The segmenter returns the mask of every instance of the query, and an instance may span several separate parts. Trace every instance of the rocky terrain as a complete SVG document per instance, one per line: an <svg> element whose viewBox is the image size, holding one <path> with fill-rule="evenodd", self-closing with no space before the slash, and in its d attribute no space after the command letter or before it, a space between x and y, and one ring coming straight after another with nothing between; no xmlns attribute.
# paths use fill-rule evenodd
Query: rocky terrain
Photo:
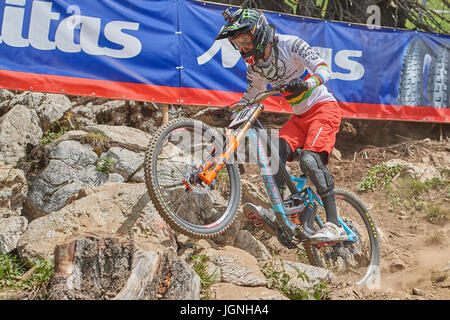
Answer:
<svg viewBox="0 0 450 320"><path fill-rule="evenodd" d="M0 90L0 299L220 299L450 299L450 230L448 217L450 196L450 142L447 136L449 125L410 124L370 121L343 121L330 166L338 185L357 193L370 209L381 236L381 288L371 290L338 281L331 271L307 265L297 249L286 249L273 237L249 225L239 209L237 220L226 233L212 240L194 240L171 230L154 209L146 190L143 171L144 154L153 133L162 123L162 106L154 103ZM247 165L242 178L244 203L248 201L266 206L265 192L254 165ZM200 119L214 126L221 125L208 116L208 110L197 107L169 106L169 119L182 116ZM367 179L368 170L385 170L399 165L403 168L385 184ZM24 283L40 270L43 261L51 261L47 279L30 288L17 286L17 282ZM289 116L262 114L261 121L269 127L278 129ZM14 277L1 261L14 261L22 266ZM290 163L289 171L298 172L298 164Z"/></svg>

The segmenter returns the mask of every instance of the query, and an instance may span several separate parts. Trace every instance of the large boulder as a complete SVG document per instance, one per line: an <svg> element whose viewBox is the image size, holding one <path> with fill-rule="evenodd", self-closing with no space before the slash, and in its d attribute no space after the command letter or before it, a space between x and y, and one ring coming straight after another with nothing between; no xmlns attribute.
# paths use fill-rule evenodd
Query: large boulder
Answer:
<svg viewBox="0 0 450 320"><path fill-rule="evenodd" d="M259 267L256 258L243 250L230 246L226 246L217 249L215 248L205 248L198 254L207 256L210 265L209 269L217 274L219 281L233 284L239 286L255 287L260 286L265 286L268 282Z"/></svg>
<svg viewBox="0 0 450 320"><path fill-rule="evenodd" d="M79 299L103 299L132 300L145 299L149 300L162 299L174 300L187 299L199 299L200 291L200 278L185 262L180 260L173 251L150 244L146 242L139 244L130 239L113 234L81 234L57 246L55 250L55 272L49 284L49 292L52 299L64 300Z"/></svg>
<svg viewBox="0 0 450 320"><path fill-rule="evenodd" d="M25 209L27 216L33 219L37 218L58 210L64 207L68 199L86 186L99 186L107 181L107 174L97 171L96 164L98 159L97 154L93 151L91 146L82 144L80 142L68 140L69 141L63 141L49 149L49 164L31 183L25 204Z"/></svg>
<svg viewBox="0 0 450 320"><path fill-rule="evenodd" d="M442 177L440 170L429 163L430 162L424 163L412 163L399 159L391 159L384 164L388 167L391 168L395 167L399 165L403 166L401 174L408 176L411 178L417 179L422 183L433 178L437 178L441 179Z"/></svg>
<svg viewBox="0 0 450 320"><path fill-rule="evenodd" d="M114 160L114 165L111 170L112 173L117 173L121 175L125 180L131 180L137 182L145 182L144 178L142 165L145 157L144 152L137 153L121 147L112 147L106 152L101 154L100 159L104 161L107 158ZM137 174L140 170L141 174Z"/></svg>
<svg viewBox="0 0 450 320"><path fill-rule="evenodd" d="M236 247L246 251L252 255L256 258L258 262L263 262L268 260L272 258L270 253L263 243L256 239L249 231L245 230L240 230L234 244L235 248Z"/></svg>
<svg viewBox="0 0 450 320"><path fill-rule="evenodd" d="M38 114L43 131L50 129L50 125L54 122L62 118L66 112L70 110L71 106L71 102L67 96L58 94L52 94L48 93L44 94L41 100L38 104L33 104L32 101L37 99L32 99L32 95L37 93L30 93L24 97L27 107L34 109Z"/></svg>
<svg viewBox="0 0 450 320"><path fill-rule="evenodd" d="M69 131L57 140L49 144L46 148L48 156L48 165L40 171L32 182L25 204L26 213L29 218L34 219L58 210L64 207L69 199L75 195L83 188L93 186L99 186L108 181L118 182L123 181L144 182L144 175L142 166L144 159L144 152L147 148L151 136L137 129L122 126L114 127L103 125L91 125L79 130ZM110 160L105 166L105 160Z"/></svg>
<svg viewBox="0 0 450 320"><path fill-rule="evenodd" d="M335 280L335 276L331 271L326 269L305 264L298 262L286 260L279 258L275 258L271 261L266 263L264 267L269 273L281 275L286 274L290 280L285 284L288 286L299 289L303 291L307 291L320 282L331 283Z"/></svg>
<svg viewBox="0 0 450 320"><path fill-rule="evenodd" d="M108 182L99 187L87 188L81 190L70 204L59 210L32 221L18 243L18 252L23 261L34 260L41 258L50 258L56 245L81 232L95 232L100 231L112 233L129 234L136 238L143 238L176 250L177 246L173 232L157 213L150 201L144 184L112 183Z"/></svg>
<svg viewBox="0 0 450 320"><path fill-rule="evenodd" d="M17 104L23 105L36 112L39 118L41 127L43 131L50 129L52 123L62 118L67 111L69 111L72 105L69 98L65 95L48 93L34 92L25 92L15 95L10 102L10 106Z"/></svg>
<svg viewBox="0 0 450 320"><path fill-rule="evenodd" d="M200 278L194 270L184 261L178 257L176 253L169 249L164 248L160 248L149 242L138 241L138 248L134 254L131 275L122 290L116 295L114 299L119 300L154 300L158 299L165 300L200 300Z"/></svg>
<svg viewBox="0 0 450 320"><path fill-rule="evenodd" d="M18 163L20 159L24 158L26 154L26 149L28 144L34 145L38 145L43 134L37 114L35 110L31 110L23 105L16 105L0 118L0 163L13 165L14 166Z"/></svg>
<svg viewBox="0 0 450 320"><path fill-rule="evenodd" d="M112 126L95 124L84 127L83 130L87 132L99 132L105 135L109 140L110 146L120 146L128 149L134 151L145 151L147 148L151 138L151 135L145 132L138 129L125 126Z"/></svg>

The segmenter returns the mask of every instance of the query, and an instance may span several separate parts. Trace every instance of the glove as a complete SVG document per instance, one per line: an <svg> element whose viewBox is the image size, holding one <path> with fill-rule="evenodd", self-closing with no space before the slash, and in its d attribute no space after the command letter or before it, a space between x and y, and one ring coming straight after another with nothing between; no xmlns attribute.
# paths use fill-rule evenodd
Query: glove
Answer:
<svg viewBox="0 0 450 320"><path fill-rule="evenodd" d="M309 86L308 83L298 78L292 80L280 91L283 93L292 93L296 95L297 96L309 90Z"/></svg>

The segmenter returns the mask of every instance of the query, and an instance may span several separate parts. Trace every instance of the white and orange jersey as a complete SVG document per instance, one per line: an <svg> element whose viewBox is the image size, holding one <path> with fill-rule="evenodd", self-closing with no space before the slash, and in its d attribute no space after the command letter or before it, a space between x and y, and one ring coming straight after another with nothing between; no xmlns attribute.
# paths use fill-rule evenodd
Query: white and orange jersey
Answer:
<svg viewBox="0 0 450 320"><path fill-rule="evenodd" d="M297 96L290 93L282 94L291 105L293 109L293 113L299 115L307 111L316 103L326 101L336 101L335 97L330 93L324 84L331 78L331 70L325 61L303 40L296 36L288 35L277 35L278 39L278 57L277 66L278 70L275 69L274 52L271 53L271 57L266 61L264 66L260 61L255 65L248 65L247 73L248 87L243 97L243 101L252 99L259 93L266 90L268 84L275 87L285 84L296 78L300 78L308 83L310 89L304 94Z"/></svg>

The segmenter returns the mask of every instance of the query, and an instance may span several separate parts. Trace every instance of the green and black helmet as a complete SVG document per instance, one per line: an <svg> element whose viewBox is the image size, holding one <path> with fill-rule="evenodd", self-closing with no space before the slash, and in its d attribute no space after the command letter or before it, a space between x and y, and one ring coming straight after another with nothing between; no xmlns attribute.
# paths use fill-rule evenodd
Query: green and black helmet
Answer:
<svg viewBox="0 0 450 320"><path fill-rule="evenodd" d="M239 50L241 55L247 63L254 65L259 59L264 57L266 47L273 41L274 33L274 27L271 26L262 12L258 10L245 7L239 9L232 15L230 15L228 9L223 12L223 16L227 22L222 28L220 32L215 39L217 40L227 38L236 50Z"/></svg>

